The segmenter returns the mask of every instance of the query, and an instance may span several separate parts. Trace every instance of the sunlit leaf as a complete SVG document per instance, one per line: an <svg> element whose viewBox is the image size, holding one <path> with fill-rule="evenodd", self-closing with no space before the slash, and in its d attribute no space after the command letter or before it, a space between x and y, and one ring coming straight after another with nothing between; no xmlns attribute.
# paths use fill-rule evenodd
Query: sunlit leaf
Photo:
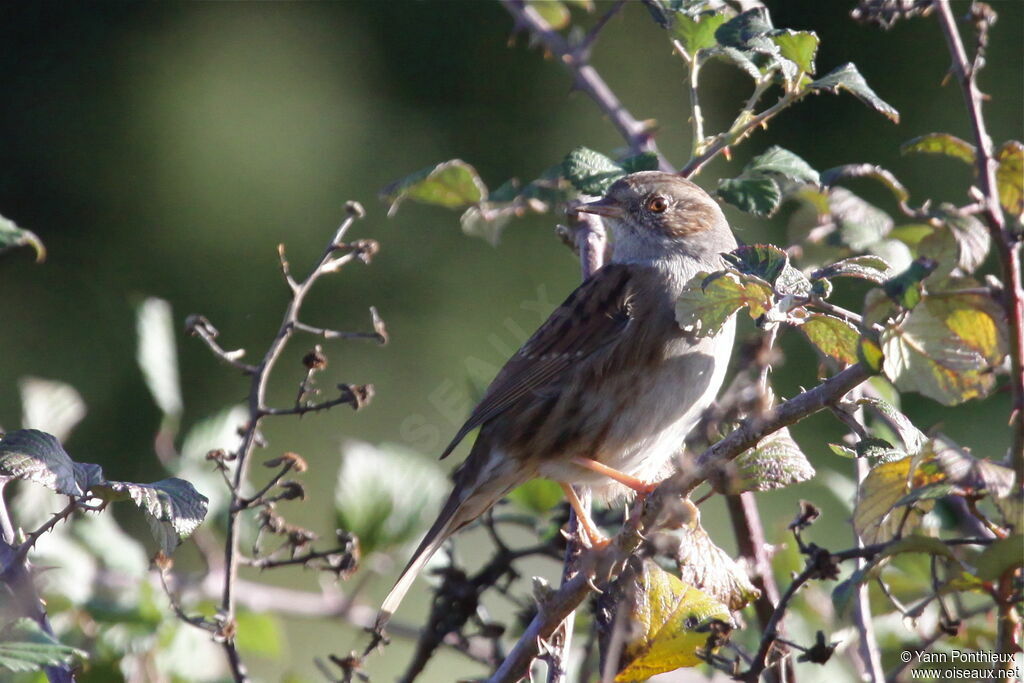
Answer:
<svg viewBox="0 0 1024 683"><path fill-rule="evenodd" d="M676 302L676 319L681 328L700 337L716 334L733 314L743 307L747 307L752 318L756 319L771 308L773 299L772 288L768 283L758 277L729 270L712 275L705 272L699 273L689 281Z"/></svg>
<svg viewBox="0 0 1024 683"><path fill-rule="evenodd" d="M936 232L945 228L950 232L957 245L956 265L966 272L971 273L981 265L989 253L991 238L987 229L976 217L962 212L954 205L943 203L935 212L935 220L941 224Z"/></svg>
<svg viewBox="0 0 1024 683"><path fill-rule="evenodd" d="M913 424L910 419L889 402L875 397L865 397L857 400L857 405L866 406L878 411L893 426L909 454L914 455L920 453L928 441L926 435Z"/></svg>
<svg viewBox="0 0 1024 683"><path fill-rule="evenodd" d="M20 246L31 246L36 253L36 263L44 262L46 255L46 250L41 240L32 232L18 227L14 222L0 215L0 254Z"/></svg>
<svg viewBox="0 0 1024 683"><path fill-rule="evenodd" d="M603 195L614 182L626 174L626 170L619 164L605 155L588 148L580 146L570 151L563 161L563 172L565 176L580 192L596 196Z"/></svg>
<svg viewBox="0 0 1024 683"><path fill-rule="evenodd" d="M49 666L59 667L69 665L76 659L88 659L88 654L82 650L62 644L53 636L43 630L38 623L28 618L19 618L7 625L0 633L0 667L16 672L40 671Z"/></svg>
<svg viewBox="0 0 1024 683"><path fill-rule="evenodd" d="M958 159L970 165L975 163L975 150L974 146L955 136L945 133L932 133L914 138L904 143L900 147L901 153L917 153L938 154Z"/></svg>
<svg viewBox="0 0 1024 683"><path fill-rule="evenodd" d="M169 554L202 523L206 515L208 501L206 497L197 492L190 482L177 478L168 478L151 484L111 481L92 487L93 493L107 500L128 497L144 512L151 531L164 553Z"/></svg>
<svg viewBox="0 0 1024 683"><path fill-rule="evenodd" d="M753 158L743 170L752 174L772 175L799 183L819 183L820 178L818 172L814 169L802 158L790 151L778 146L772 146L763 153Z"/></svg>
<svg viewBox="0 0 1024 683"><path fill-rule="evenodd" d="M810 89L829 91L834 93L844 89L854 95L863 102L884 115L895 123L899 123L899 115L898 111L878 96L869 86L854 64L848 63L837 68L825 76L809 84Z"/></svg>
<svg viewBox="0 0 1024 683"><path fill-rule="evenodd" d="M957 487L962 495L980 496L988 494L1000 499L1013 493L1014 477L1014 470L1010 467L984 459L979 459L944 435L939 434L931 441L936 463L946 476L946 480Z"/></svg>
<svg viewBox="0 0 1024 683"><path fill-rule="evenodd" d="M805 31L795 31L786 29L773 32L770 37L780 48L782 56L796 63L802 72L812 75L815 71L815 57L820 40L815 32Z"/></svg>
<svg viewBox="0 0 1024 683"><path fill-rule="evenodd" d="M732 18L717 29L715 35L716 41L722 45L738 48L758 48L763 47L766 41L765 34L774 30L767 8L757 7L741 13Z"/></svg>
<svg viewBox="0 0 1024 683"><path fill-rule="evenodd" d="M843 364L853 364L858 362L857 349L860 333L853 325L841 319L823 314L813 313L806 318L800 328L817 348L827 355Z"/></svg>
<svg viewBox="0 0 1024 683"><path fill-rule="evenodd" d="M619 602L632 608L628 622L630 628L620 662L620 669L614 680L618 683L644 680L656 674L702 663L697 653L706 645L709 634L707 628L712 620L730 622L730 614L726 606L660 568L652 560L645 560L639 576L635 577L635 600Z"/></svg>
<svg viewBox="0 0 1024 683"><path fill-rule="evenodd" d="M773 179L768 177L741 177L720 180L716 193L725 201L748 213L761 216L771 216L781 204L782 194L777 182Z"/></svg>
<svg viewBox="0 0 1024 683"><path fill-rule="evenodd" d="M715 46L705 49L705 54L709 57L717 58L730 63L739 68L756 81L760 79L761 75L761 71L748 54L734 47L724 46Z"/></svg>
<svg viewBox="0 0 1024 683"><path fill-rule="evenodd" d="M865 164L848 164L828 169L821 174L821 184L828 186L833 185L842 179L851 178L871 178L883 184L895 197L899 201L904 202L909 199L909 192L901 182L890 171L877 165L863 163Z"/></svg>
<svg viewBox="0 0 1024 683"><path fill-rule="evenodd" d="M914 309L922 299L922 283L935 269L938 265L934 261L926 257L919 257L906 269L898 275L885 282L882 288L886 295L895 303L905 309Z"/></svg>
<svg viewBox="0 0 1024 683"><path fill-rule="evenodd" d="M731 611L738 611L760 596L760 592L751 582L744 568L713 542L701 524L699 513L694 506L695 515L675 533L679 543L675 558L682 582L695 588L727 606Z"/></svg>
<svg viewBox="0 0 1024 683"><path fill-rule="evenodd" d="M716 45L715 32L728 18L724 12L705 12L692 17L685 13L680 12L674 15L674 20L672 28L672 36L679 41L691 58L700 50Z"/></svg>
<svg viewBox="0 0 1024 683"><path fill-rule="evenodd" d="M862 483L853 518L854 529L863 541L867 544L883 542L892 538L902 520L904 532L911 530L919 521L919 517L912 512L903 521L903 515L891 514L896 505L910 490L914 482L911 477L915 459L911 456L899 460L881 463L872 468Z"/></svg>
<svg viewBox="0 0 1024 683"><path fill-rule="evenodd" d="M558 0L528 0L528 5L537 11L541 16L553 29L558 30L564 29L569 24L571 17L569 10L566 5Z"/></svg>
<svg viewBox="0 0 1024 683"><path fill-rule="evenodd" d="M885 356L884 373L903 391L916 391L947 405L955 405L964 401L986 395L995 383L990 367L998 364L1006 353L1006 334L1001 313L991 300L979 295L963 294L954 296L935 296L926 298L924 304L916 308L901 325L888 327L882 334L882 346Z"/></svg>
<svg viewBox="0 0 1024 683"><path fill-rule="evenodd" d="M653 152L644 152L622 159L619 163L626 173L632 173L644 171L658 170L660 162L657 154Z"/></svg>
<svg viewBox="0 0 1024 683"><path fill-rule="evenodd" d="M996 152L996 158L998 165L996 172L996 180L1000 201L1005 211L1020 221L1024 215L1024 144L1018 141L1008 141Z"/></svg>
<svg viewBox="0 0 1024 683"><path fill-rule="evenodd" d="M839 243L855 251L862 251L886 237L894 225L892 218L885 212L842 187L831 187L828 194L829 213L837 226Z"/></svg>
<svg viewBox="0 0 1024 683"><path fill-rule="evenodd" d="M773 245L756 244L741 246L731 252L724 253L723 257L743 274L755 276L773 285L776 292L780 294L790 294L807 295L811 288L810 282L800 271L791 265L788 254L780 248Z"/></svg>
<svg viewBox="0 0 1024 683"><path fill-rule="evenodd" d="M59 441L66 440L74 427L86 414L86 406L81 396L75 388L63 382L32 377L26 377L18 381L22 406L22 427L30 429L34 429L52 434Z"/></svg>
<svg viewBox="0 0 1024 683"><path fill-rule="evenodd" d="M180 387L173 319L170 304L162 299L151 297L144 300L136 309L136 330L138 342L137 361L150 392L164 416L180 417L183 408Z"/></svg>
<svg viewBox="0 0 1024 683"><path fill-rule="evenodd" d="M737 178L720 180L718 191L719 196L726 201L749 213L760 215L771 215L780 205L783 193L781 183L789 185L795 184L818 183L819 175L808 163L795 154L781 147L773 146L749 162Z"/></svg>
<svg viewBox="0 0 1024 683"><path fill-rule="evenodd" d="M463 208L485 200L488 195L487 188L473 167L460 159L454 159L417 172L384 188L381 192L381 197L388 205L389 214L393 214L403 200L408 199L422 203L436 205L448 208Z"/></svg>
<svg viewBox="0 0 1024 683"><path fill-rule="evenodd" d="M726 494L737 494L747 491L763 491L781 488L813 478L815 471L797 443L792 438L787 428L783 428L763 438L754 448L746 451L730 462L721 470L712 474L709 480L715 491Z"/></svg>

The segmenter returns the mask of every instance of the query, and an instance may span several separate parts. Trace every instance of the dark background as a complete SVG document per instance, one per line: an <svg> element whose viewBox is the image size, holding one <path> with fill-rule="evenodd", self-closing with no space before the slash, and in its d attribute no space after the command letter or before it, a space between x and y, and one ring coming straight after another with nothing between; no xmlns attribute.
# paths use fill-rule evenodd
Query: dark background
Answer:
<svg viewBox="0 0 1024 683"><path fill-rule="evenodd" d="M287 297L276 267L276 243L285 242L297 273L319 254L352 198L369 209L352 236L377 238L383 247L372 267L352 266L321 284L307 307L306 322L344 329L368 329L368 305L377 305L392 334L390 346L337 342L321 386L341 381L376 384L377 399L360 415L345 409L267 426L272 451L295 450L310 460L313 501L295 515L326 532L330 527L330 492L343 438L402 442L432 457L457 428L439 409L439 394L469 397L473 368L503 363L501 348L520 342L508 325L532 331L542 315L523 307L544 287L548 310L568 293L579 278L575 258L552 237L553 216L513 222L497 249L461 234L455 212L409 204L389 220L375 195L383 185L427 165L458 156L474 165L492 189L513 175L528 181L580 143L610 154L623 143L587 98L570 92L566 73L519 37L509 46L511 19L496 2L438 2L343 2L331 4L17 4L0 10L0 213L38 234L50 250L46 264L34 265L27 250L0 257L0 424L15 429L20 421L17 379L29 375L64 380L80 390L90 411L67 445L74 457L103 464L113 478L149 481L166 476L152 453L152 436L160 420L135 364L133 305L150 294L170 300L179 324L190 313L204 313L222 332L222 344L259 356L277 327ZM852 2L790 1L769 3L776 27L816 30L823 41L817 59L819 74L853 60L876 92L903 114L896 126L847 95L810 97L739 148L732 162L716 161L696 179L709 189L771 143L790 148L820 169L851 162L872 162L896 172L918 203L927 198L965 203L970 171L953 161L898 155L901 141L936 130L971 138L958 87L943 82L950 61L935 18L902 23L889 32L856 24L847 16ZM593 62L638 119L657 118L661 148L678 166L690 147L684 69L642 6L630 6L605 30ZM997 0L999 14L980 87L993 97L984 107L995 143L1022 136L1024 4ZM949 410L913 395L903 406L924 429L936 425L983 456L1001 457L1008 442L1005 394ZM245 397L247 383L182 333L178 338L186 403L185 426ZM726 125L750 90L745 75L716 63L705 70L702 93L708 133ZM297 647L298 638L322 637L319 650L347 651L358 639L333 625L292 625L292 665L307 671L311 645ZM815 381L810 348L796 338L785 340L786 362L775 375L783 396ZM828 418L813 418L794 432L816 465L849 470L824 447L842 433ZM730 212L742 240L784 241L784 219L763 221ZM292 400L305 345L297 343L281 368L273 397L282 404ZM790 519L793 492L763 497L771 535ZM401 424L412 415L433 427L437 440L404 439ZM845 530L842 507L809 484L796 493L834 507L833 528ZM891 212L891 199L867 181L852 187ZM731 548L725 524L704 514L714 537ZM846 302L858 308L856 290Z"/></svg>

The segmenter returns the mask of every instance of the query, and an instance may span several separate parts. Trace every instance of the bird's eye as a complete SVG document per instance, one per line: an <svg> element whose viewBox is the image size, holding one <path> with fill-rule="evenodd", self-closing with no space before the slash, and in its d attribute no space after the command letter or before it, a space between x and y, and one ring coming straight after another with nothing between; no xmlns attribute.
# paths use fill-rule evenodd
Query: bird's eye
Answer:
<svg viewBox="0 0 1024 683"><path fill-rule="evenodd" d="M662 213L667 210L668 206L667 200L663 197L659 195L653 195L646 200L645 205L647 210L653 213Z"/></svg>

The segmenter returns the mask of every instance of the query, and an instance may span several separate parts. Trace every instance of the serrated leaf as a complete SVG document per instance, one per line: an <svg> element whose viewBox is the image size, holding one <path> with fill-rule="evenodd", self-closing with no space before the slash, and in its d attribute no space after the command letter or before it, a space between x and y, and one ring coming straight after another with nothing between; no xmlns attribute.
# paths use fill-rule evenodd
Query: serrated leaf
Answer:
<svg viewBox="0 0 1024 683"><path fill-rule="evenodd" d="M528 0L528 5L537 11L549 26L556 30L562 30L569 24L571 17L569 10L564 3L557 0Z"/></svg>
<svg viewBox="0 0 1024 683"><path fill-rule="evenodd" d="M841 363L852 364L858 362L857 349L860 333L854 326L844 320L823 314L813 313L806 318L800 328L812 343L821 351Z"/></svg>
<svg viewBox="0 0 1024 683"><path fill-rule="evenodd" d="M909 192L901 182L890 171L877 165L865 163L861 164L849 164L831 168L821 173L821 184L828 186L832 186L840 180L848 178L871 178L886 186L898 201L903 202L909 200Z"/></svg>
<svg viewBox="0 0 1024 683"><path fill-rule="evenodd" d="M92 487L95 494L107 500L111 494L116 499L127 496L144 512L152 533L165 554L171 554L183 539L191 534L205 519L208 502L207 498L196 491L190 482L177 478L170 478L147 484L111 481Z"/></svg>
<svg viewBox="0 0 1024 683"><path fill-rule="evenodd" d="M448 483L436 464L415 452L394 444L373 445L355 440L345 442L335 490L335 509L339 527L359 536L362 553L366 555L412 541L428 520L423 516L436 510L448 488ZM385 478L380 475L381 471L389 473Z"/></svg>
<svg viewBox="0 0 1024 683"><path fill-rule="evenodd" d="M702 663L697 653L706 644L708 637L707 627L712 620L729 622L730 616L726 606L663 570L650 560L644 560L642 575L636 578L636 600L624 603L632 607L629 621L634 627L624 646L619 672L614 679L617 683L644 680L656 674Z"/></svg>
<svg viewBox="0 0 1024 683"><path fill-rule="evenodd" d="M846 246L855 251L863 251L887 236L893 226L893 219L885 212L844 188L831 187L828 196L829 212L838 229L838 240L841 245Z"/></svg>
<svg viewBox="0 0 1024 683"><path fill-rule="evenodd" d="M889 326L882 335L882 345L885 355L884 372L901 391L916 391L947 405L955 405L967 400L986 395L995 383L990 367L1000 362L1006 352L1006 334L1002 317L997 307L986 296L966 295L928 297L922 306L915 308L903 324L897 327Z"/></svg>
<svg viewBox="0 0 1024 683"><path fill-rule="evenodd" d="M713 542L702 526L698 514L675 533L680 543L675 558L682 583L692 586L727 606L732 611L738 611L760 596L760 592L751 582L744 568Z"/></svg>
<svg viewBox="0 0 1024 683"><path fill-rule="evenodd" d="M901 520L893 518L891 513L896 503L908 493L911 487L912 457L907 457L902 459L878 464L869 472L862 483L853 518L854 529L866 545L889 540L897 530L895 525ZM907 519L904 530L910 529L916 521L911 514Z"/></svg>
<svg viewBox="0 0 1024 683"><path fill-rule="evenodd" d="M86 407L81 396L75 388L63 382L33 377L26 377L18 381L21 396L22 412L22 427L50 433L59 441L66 440L74 427L85 415Z"/></svg>
<svg viewBox="0 0 1024 683"><path fill-rule="evenodd" d="M740 49L763 48L765 43L769 41L763 36L774 29L767 9L763 7L758 7L742 12L720 26L715 33L715 39L719 44Z"/></svg>
<svg viewBox="0 0 1024 683"><path fill-rule="evenodd" d="M747 307L752 318L756 319L768 311L773 304L773 293L770 284L755 276L742 274L733 270L727 270L711 275L705 272L699 273L689 281L676 302L676 319L681 328L700 337L716 334L731 316L743 307Z"/></svg>
<svg viewBox="0 0 1024 683"><path fill-rule="evenodd" d="M975 162L976 152L974 146L955 136L945 133L932 133L914 138L902 144L900 150L902 154L913 153L938 154L958 159L972 166Z"/></svg>
<svg viewBox="0 0 1024 683"><path fill-rule="evenodd" d="M724 470L713 475L710 480L713 488L720 493L732 495L750 491L765 491L783 488L792 484L810 480L815 474L815 470L789 432L787 428L782 428L761 440L755 447L746 451L725 466Z"/></svg>
<svg viewBox="0 0 1024 683"><path fill-rule="evenodd" d="M7 625L0 634L0 668L5 668L10 671L19 672L40 671L46 667L52 666L56 667L69 665L75 658L88 659L88 654L82 650L62 644L52 635L44 631L38 623L28 618L20 618Z"/></svg>
<svg viewBox="0 0 1024 683"><path fill-rule="evenodd" d="M32 232L18 227L13 221L0 215L0 253L22 246L31 246L36 254L36 263L44 262L46 255L45 247L40 239Z"/></svg>
<svg viewBox="0 0 1024 683"><path fill-rule="evenodd" d="M818 184L820 180L819 173L814 169L803 159L794 153L784 148L777 146L772 146L749 162L743 171L753 174L762 174L775 175L799 183L809 183Z"/></svg>
<svg viewBox="0 0 1024 683"><path fill-rule="evenodd" d="M136 309L136 330L138 342L137 361L149 390L155 402L164 415L179 418L183 409L178 368L173 319L170 304L162 299L151 297L144 300Z"/></svg>
<svg viewBox="0 0 1024 683"><path fill-rule="evenodd" d="M514 489L506 496L508 500L518 505L526 511L539 515L546 514L563 500L563 494L559 485L550 479L536 478Z"/></svg>
<svg viewBox="0 0 1024 683"><path fill-rule="evenodd" d="M962 213L958 208L951 204L943 203L934 212L934 219L940 222L940 227L936 228L936 232L940 232L944 228L948 229L956 243L957 251L955 264L967 273L971 273L975 270L985 261L990 249L991 239L990 234L982 222L972 215Z"/></svg>
<svg viewBox="0 0 1024 683"><path fill-rule="evenodd" d="M723 258L734 266L741 273L755 276L773 285L776 292L780 294L794 294L805 295L809 293L811 287L810 283L802 273L790 264L789 256L785 251L775 245L755 244L753 245L743 245L728 253L722 254Z"/></svg>
<svg viewBox="0 0 1024 683"><path fill-rule="evenodd" d="M899 115L898 111L878 96L869 86L855 65L850 62L837 68L825 76L810 83L809 88L816 90L822 90L835 93L841 90L846 90L868 105L894 122L899 123Z"/></svg>
<svg viewBox="0 0 1024 683"><path fill-rule="evenodd" d="M721 46L714 47L706 48L705 53L709 58L719 58L730 63L739 68L757 82L761 77L761 73L759 68L749 56L735 47Z"/></svg>
<svg viewBox="0 0 1024 683"><path fill-rule="evenodd" d="M985 549L974 561L978 578L988 581L996 581L1009 571L1024 565L1024 535L1018 533L1006 538L997 540Z"/></svg>
<svg viewBox="0 0 1024 683"><path fill-rule="evenodd" d="M35 482L64 495L77 496L83 495L84 491L76 480L74 463L57 439L50 434L33 429L24 429L7 433L0 441L0 475Z"/></svg>
<svg viewBox="0 0 1024 683"><path fill-rule="evenodd" d="M381 192L381 197L388 205L388 214L393 214L404 199L450 208L463 208L480 202L486 199L488 195L487 189L474 167L459 159L454 159L419 171L384 188Z"/></svg>
<svg viewBox="0 0 1024 683"><path fill-rule="evenodd" d="M709 48L716 45L715 32L728 18L724 12L706 12L693 16L681 12L676 14L672 28L672 36L682 44L688 55L692 58L698 50Z"/></svg>
<svg viewBox="0 0 1024 683"><path fill-rule="evenodd" d="M996 182L1001 205L1007 213L1019 221L1024 217L1024 144L1018 141L1011 140L1002 145L995 155L998 165L996 172Z"/></svg>
<svg viewBox="0 0 1024 683"><path fill-rule="evenodd" d="M803 73L811 74L815 73L815 58L820 40L814 32L806 31L795 31L787 29L775 31L770 35L771 39L780 49L783 57L795 63Z"/></svg>
<svg viewBox="0 0 1024 683"><path fill-rule="evenodd" d="M782 194L777 182L769 177L741 177L720 180L717 193L721 198L745 212L762 216L770 216L777 210L781 202Z"/></svg>
<svg viewBox="0 0 1024 683"><path fill-rule="evenodd" d="M626 174L625 170L622 166L606 156L591 149L582 146L574 149L568 153L563 162L563 173L576 189L586 194L598 196L603 195L614 182Z"/></svg>
<svg viewBox="0 0 1024 683"><path fill-rule="evenodd" d="M962 495L980 496L990 495L996 498L1004 498L1014 491L1014 470L1009 467L983 459L976 458L949 438L940 434L933 439L932 446L935 461L949 483L956 486Z"/></svg>
<svg viewBox="0 0 1024 683"><path fill-rule="evenodd" d="M893 275L892 268L883 258L871 255L861 255L840 260L817 271L812 275L813 279L840 277L852 277L867 280L879 284Z"/></svg>

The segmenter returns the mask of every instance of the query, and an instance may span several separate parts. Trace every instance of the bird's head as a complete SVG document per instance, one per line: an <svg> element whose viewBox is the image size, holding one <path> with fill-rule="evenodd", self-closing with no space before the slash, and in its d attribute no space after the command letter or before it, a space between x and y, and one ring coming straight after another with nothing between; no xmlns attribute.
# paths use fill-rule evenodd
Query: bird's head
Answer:
<svg viewBox="0 0 1024 683"><path fill-rule="evenodd" d="M669 258L687 256L704 261L714 261L719 254L736 248L735 239L719 206L705 191L692 182L677 175L655 171L645 171L631 174L615 182L602 199L579 206L576 210L601 216L612 232L613 246L613 263L647 262Z"/></svg>

